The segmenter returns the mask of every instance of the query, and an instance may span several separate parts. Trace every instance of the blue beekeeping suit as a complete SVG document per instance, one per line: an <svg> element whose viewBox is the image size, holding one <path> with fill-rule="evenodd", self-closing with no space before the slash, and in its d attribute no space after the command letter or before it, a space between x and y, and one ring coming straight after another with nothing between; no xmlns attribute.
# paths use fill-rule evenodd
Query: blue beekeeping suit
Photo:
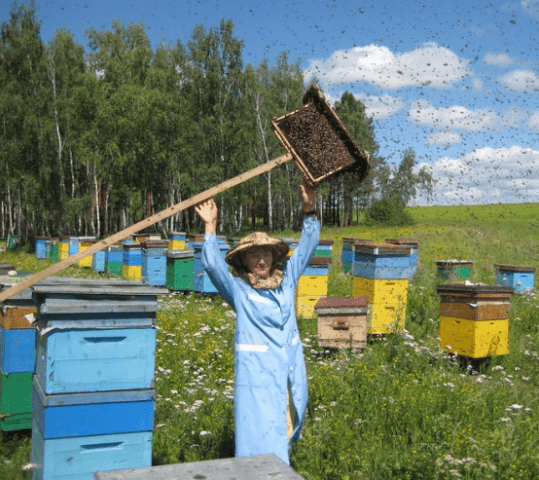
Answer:
<svg viewBox="0 0 539 480"><path fill-rule="evenodd" d="M245 280L230 273L228 265L222 257L214 234L204 235L203 260L206 271L219 292L236 312L235 347L235 389L234 404L236 457L273 453L289 465L289 447L299 435L305 415L308 396L306 371L302 344L299 337L295 311L295 294L296 286L319 242L320 222L314 217L308 216L304 219L300 241L292 256L285 264L282 283L279 287L271 289L254 289ZM289 442L287 436L287 391L296 413L294 429Z"/></svg>

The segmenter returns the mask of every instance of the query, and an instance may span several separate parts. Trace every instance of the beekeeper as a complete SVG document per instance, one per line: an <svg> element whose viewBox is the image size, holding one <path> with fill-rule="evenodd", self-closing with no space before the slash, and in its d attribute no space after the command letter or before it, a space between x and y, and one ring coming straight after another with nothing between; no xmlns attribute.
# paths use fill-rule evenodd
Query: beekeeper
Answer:
<svg viewBox="0 0 539 480"><path fill-rule="evenodd" d="M289 464L289 448L298 437L304 420L308 396L306 371L302 343L299 336L295 312L295 294L296 286L319 242L320 225L315 212L316 191L304 181L300 187L304 217L300 241L292 256L288 257L289 248L286 242L269 236L263 232L256 232L244 238L222 258L216 237L218 210L213 198L194 207L206 226L202 258L205 269L220 294L236 310L235 349L235 390L234 403L236 456L240 457L260 454L273 453ZM292 428L287 429L287 415Z"/></svg>

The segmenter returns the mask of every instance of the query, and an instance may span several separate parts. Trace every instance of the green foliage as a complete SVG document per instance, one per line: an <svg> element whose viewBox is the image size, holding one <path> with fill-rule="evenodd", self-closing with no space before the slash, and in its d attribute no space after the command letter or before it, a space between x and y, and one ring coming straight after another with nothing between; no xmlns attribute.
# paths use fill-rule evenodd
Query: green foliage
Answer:
<svg viewBox="0 0 539 480"><path fill-rule="evenodd" d="M375 202L366 212L366 217L368 224L378 224L390 226L404 226L414 223L413 217L405 210L405 204L399 196L392 196L383 198Z"/></svg>

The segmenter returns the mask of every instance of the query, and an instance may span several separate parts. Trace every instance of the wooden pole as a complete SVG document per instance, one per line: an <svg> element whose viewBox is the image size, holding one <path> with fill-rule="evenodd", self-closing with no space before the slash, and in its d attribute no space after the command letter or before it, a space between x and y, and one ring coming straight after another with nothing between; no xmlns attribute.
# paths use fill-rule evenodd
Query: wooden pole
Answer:
<svg viewBox="0 0 539 480"><path fill-rule="evenodd" d="M113 235L90 246L74 255L70 256L51 266L17 283L10 288L0 293L0 303L14 295L32 286L42 280L61 271L71 265L94 253L118 242L141 230L147 228L161 220L165 219L177 213L211 198L217 194L270 170L288 161L292 160L292 155L288 153L272 160L249 171L239 175L177 204L159 212Z"/></svg>

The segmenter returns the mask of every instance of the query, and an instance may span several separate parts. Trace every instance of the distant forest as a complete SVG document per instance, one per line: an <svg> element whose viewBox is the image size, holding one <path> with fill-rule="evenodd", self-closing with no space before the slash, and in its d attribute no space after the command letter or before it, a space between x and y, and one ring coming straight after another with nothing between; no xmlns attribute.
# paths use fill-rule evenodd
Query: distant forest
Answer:
<svg viewBox="0 0 539 480"><path fill-rule="evenodd" d="M248 170L286 153L271 129L271 120L300 108L306 87L299 62L291 63L286 51L272 62L265 59L258 65L244 64L242 59L243 41L235 37L233 22L225 20L207 30L202 24L195 27L187 44L161 44L153 51L143 24L122 25L114 22L109 30L89 30L87 48L77 44L69 30L59 30L48 46L40 39L40 22L33 7L12 4L9 20L1 25L0 62L0 236L19 234L23 242L38 235L106 236ZM318 187L322 221L329 225L349 225L359 221L361 211L383 197L399 196L407 204L419 190L431 192L433 179L424 171L415 172L416 157L412 149L403 150L401 165L392 168L379 154L372 119L366 116L364 105L347 91L333 107L361 147L371 153L371 171L362 183L349 174L337 176ZM292 161L218 195L221 232L236 232L243 228L276 229L297 228L302 217L298 188L302 177ZM201 227L191 208L161 222L156 231L194 231Z"/></svg>

